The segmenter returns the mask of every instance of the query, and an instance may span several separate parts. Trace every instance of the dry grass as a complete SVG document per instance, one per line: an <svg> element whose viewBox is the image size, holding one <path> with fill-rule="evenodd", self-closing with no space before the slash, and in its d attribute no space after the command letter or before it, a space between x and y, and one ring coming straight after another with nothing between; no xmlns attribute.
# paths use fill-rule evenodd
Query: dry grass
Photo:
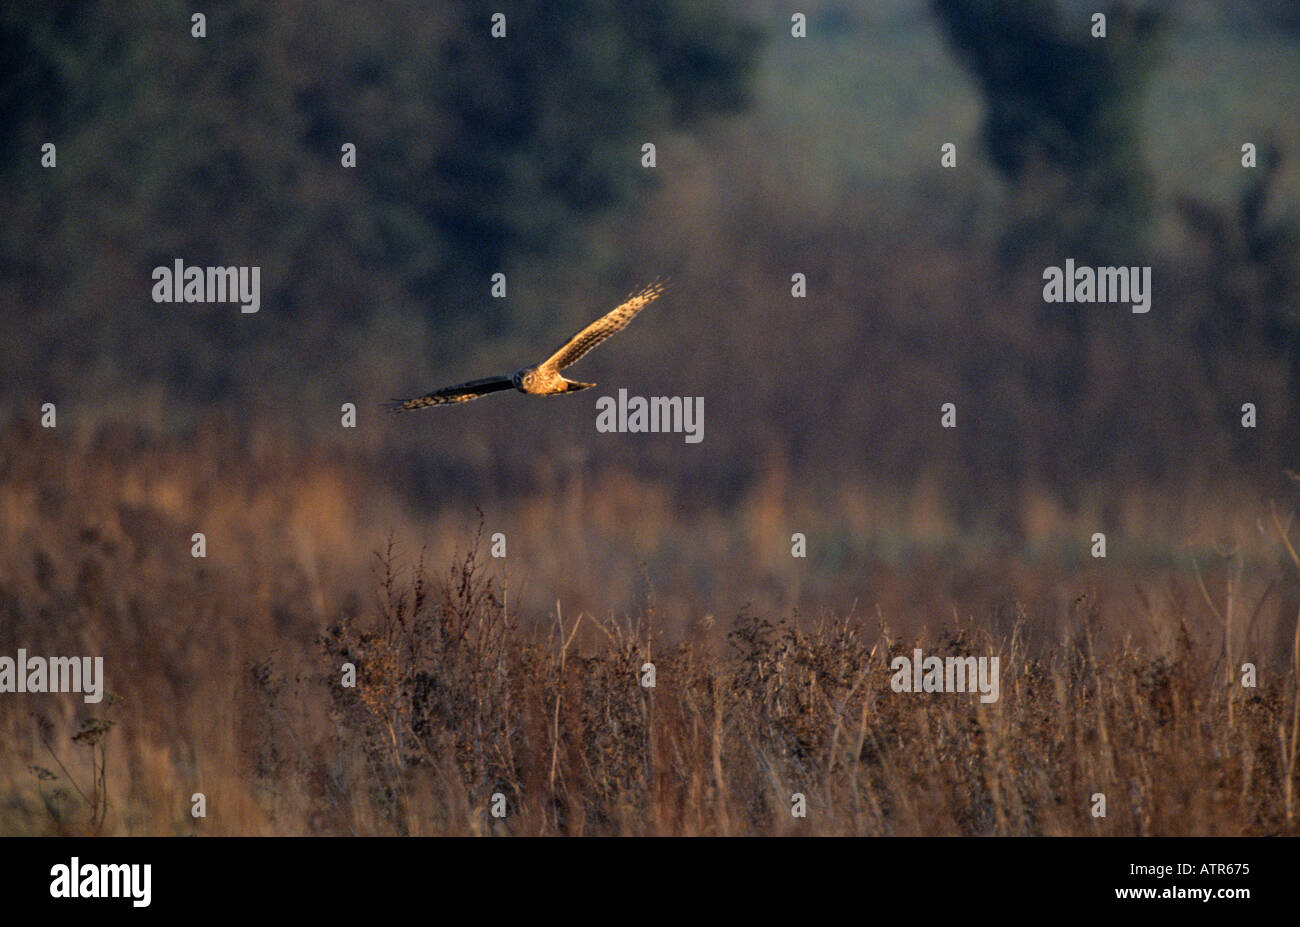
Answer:
<svg viewBox="0 0 1300 927"><path fill-rule="evenodd" d="M945 525L940 495L846 492L831 510L810 506L777 477L764 482L732 510L679 511L668 492L615 473L491 507L479 531L506 530L510 557L495 561L461 508L412 514L369 478L362 463L276 442L242 442L218 427L175 441L112 430L84 443L18 423L0 438L0 653L103 654L110 690L123 698L110 712L69 695L0 696L0 825L5 833L220 834L1297 834L1296 807L1300 576L1292 524L1251 500L1180 506L1133 497L1115 509L1134 534L1114 534L1108 561L1092 562L1078 536L1101 518L1041 496L1027 497L1024 542L1015 547ZM928 654L999 656L1002 698L893 693L888 659L919 646ZM1176 550L1161 552L1133 539L1155 513L1186 520ZM813 538L806 563L788 557L791 526ZM1242 661L1259 665L1259 687L1234 685ZM192 532L207 534L208 558L190 556ZM208 818L188 814L193 793L207 796ZM792 794L807 796L807 818L790 816ZM1107 795L1107 817L1089 814L1095 792ZM344 663L356 665L357 687L340 686ZM656 687L640 685L646 662L655 665ZM505 797L506 818L490 814L495 794ZM554 538L578 545L569 560Z"/></svg>
<svg viewBox="0 0 1300 927"><path fill-rule="evenodd" d="M897 640L882 621L849 617L783 622L742 614L719 654L714 629L699 626L683 644L663 645L649 612L631 622L592 619L525 632L502 621L500 603L472 554L432 593L418 570L402 592L385 559L385 603L369 632L345 621L326 636L331 662L354 661L361 669L357 692L331 687L340 749L365 769L353 788L365 788L365 830L406 834L510 833L515 834L1269 834L1298 832L1288 794L1294 775L1295 668L1252 691L1225 687L1219 658L1180 632L1173 654L1158 657L1129 649L1094 655L1088 630L1101 616L1081 606L1078 645L1031 657L1020 622L1003 638L964 626L935 639ZM899 694L890 689L889 659L916 646L933 655L998 655L1004 668L1001 700L987 705L969 696ZM496 821L488 813L493 794L504 795L509 815ZM807 796L808 818L791 817L793 794ZM1090 816L1091 795L1107 796L1106 818ZM654 660L655 688L639 685L645 664ZM342 831L359 823L343 814L331 827Z"/></svg>

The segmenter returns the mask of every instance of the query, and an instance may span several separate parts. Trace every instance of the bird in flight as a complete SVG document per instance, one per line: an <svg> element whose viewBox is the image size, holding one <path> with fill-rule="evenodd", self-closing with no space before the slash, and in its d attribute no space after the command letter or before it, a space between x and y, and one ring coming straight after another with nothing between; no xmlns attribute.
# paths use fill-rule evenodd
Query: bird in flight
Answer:
<svg viewBox="0 0 1300 927"><path fill-rule="evenodd" d="M542 363L520 369L511 375L478 379L437 390L419 397L403 400L395 399L383 407L393 412L411 411L432 406L466 402L488 394L513 388L525 394L538 395L554 395L579 391L597 385L568 379L559 372L572 365L603 341L627 326L638 313L663 293L666 284L656 281L629 296L623 303L579 331Z"/></svg>

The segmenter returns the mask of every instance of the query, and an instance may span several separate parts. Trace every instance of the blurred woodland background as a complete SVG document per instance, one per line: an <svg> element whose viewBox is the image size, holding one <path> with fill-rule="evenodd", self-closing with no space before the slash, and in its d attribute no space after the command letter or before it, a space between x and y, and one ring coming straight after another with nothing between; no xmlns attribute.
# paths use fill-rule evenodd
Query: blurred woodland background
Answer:
<svg viewBox="0 0 1300 927"><path fill-rule="evenodd" d="M421 830L391 768L372 820L338 797L346 775L302 746L331 719L300 719L290 748L283 694L347 650L343 627L375 614L377 557L393 541L398 569L447 564L482 532L506 534L508 557L487 562L504 616L553 634L557 599L564 615L632 616L675 646L750 607L772 616L828 610L922 634L971 620L996 641L1020 628L1042 655L1079 645L1090 613L1089 644L1164 655L1199 641L1215 674L1247 657L1281 670L1291 666L1300 576L1286 549L1300 493L1300 8L1286 0L1162 3L1013 0L808 0L808 38L791 38L788 5L740 0L303 3L212 2L203 39L191 37L190 6L151 0L68 0L0 9L0 652L104 653L125 713L113 830L188 832L188 794L254 757L261 794L228 781L226 832ZM670 292L574 372L600 386L578 397L541 401L510 394L408 416L383 416L379 401L530 364L634 288L665 274ZM50 760L26 708L1 698L0 832L74 826L72 806L37 804L29 766ZM1065 262L1153 267L1152 310L1043 303L1041 270ZM630 394L705 396L705 439L595 432L594 398ZM153 267L186 264L261 266L261 309L152 302ZM978 798L979 813L841 818L840 831L1043 831L1037 812L1016 820ZM745 831L732 817L650 825L633 810L600 825L616 831ZM1275 787L1294 780L1269 716L1260 726ZM534 828L573 829L574 816L536 807ZM70 697L47 725L75 728L86 706ZM212 730L211 713L241 704L233 728ZM1094 7L1109 14L1106 39L1090 36ZM44 402L58 405L58 429L38 426ZM301 792L335 796L316 818ZM808 535L808 559L790 557L792 533ZM1089 556L1094 531L1108 534L1107 559ZM958 428L939 427L944 402L957 404ZM943 143L957 144L958 168L939 166ZM57 169L40 167L43 143L57 144ZM508 298L490 296L492 274L506 273ZM507 38L489 35L495 11L507 14ZM1240 426L1244 402L1258 407L1257 428ZM657 145L657 167L641 167L642 143ZM1243 143L1258 146L1258 167L1242 168ZM191 557L191 534L202 531L209 556ZM807 298L791 297L793 273L807 275ZM358 428L339 427L347 402L358 408ZM357 145L356 169L340 166L343 144ZM588 622L576 646L606 640Z"/></svg>

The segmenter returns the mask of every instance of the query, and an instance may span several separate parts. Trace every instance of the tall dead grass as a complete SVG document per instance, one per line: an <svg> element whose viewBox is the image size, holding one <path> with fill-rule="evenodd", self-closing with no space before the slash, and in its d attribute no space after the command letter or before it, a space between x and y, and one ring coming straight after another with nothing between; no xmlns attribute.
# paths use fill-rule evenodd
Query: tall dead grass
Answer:
<svg viewBox="0 0 1300 927"><path fill-rule="evenodd" d="M611 471L531 497L493 500L481 521L450 496L436 509L412 511L359 461L277 441L246 441L216 426L179 440L112 428L81 442L19 422L0 438L0 653L103 654L115 721L73 695L0 695L0 827L5 833L308 834L1185 834L1295 833L1300 587L1293 524L1247 497L1197 508L1174 499L1155 524L1156 502L1132 497L1105 561L1093 561L1079 536L1103 517L1040 498L1026 509L1035 529L1019 544L947 523L940 492L906 498L861 486L820 507L774 476L732 507L680 506L669 491ZM929 655L999 655L1002 698L893 693L888 660L919 646ZM793 530L809 535L808 560L789 557ZM1239 686L1242 662L1258 665L1258 687ZM509 556L491 558L489 537L504 532ZM193 532L206 533L208 557L191 557ZM807 796L808 817L791 817L793 794ZM207 798L207 818L189 815L196 792ZM1090 815L1094 793L1107 796L1106 818ZM356 688L341 686L345 662L357 667ZM1156 547L1162 527L1180 543ZM641 685L651 663L656 686Z"/></svg>

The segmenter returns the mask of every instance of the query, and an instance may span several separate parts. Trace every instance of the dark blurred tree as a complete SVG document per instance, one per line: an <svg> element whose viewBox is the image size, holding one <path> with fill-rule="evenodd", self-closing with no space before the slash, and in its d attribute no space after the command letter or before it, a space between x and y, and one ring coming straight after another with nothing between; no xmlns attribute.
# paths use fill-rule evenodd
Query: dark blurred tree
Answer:
<svg viewBox="0 0 1300 927"><path fill-rule="evenodd" d="M1225 395L1242 383L1241 354L1250 355L1253 367L1268 359L1282 362L1288 374L1287 398L1279 397L1272 405L1273 418L1292 436L1300 425L1300 307L1293 296L1300 288L1300 222L1294 214L1274 207L1285 156L1280 142L1269 135L1260 140L1257 167L1249 171L1235 201L1225 206L1186 194L1176 197L1176 210L1190 234L1195 258L1208 279L1206 310L1194 319L1192 344L1210 382Z"/></svg>
<svg viewBox="0 0 1300 927"><path fill-rule="evenodd" d="M954 51L977 81L985 100L983 142L995 167L1019 194L1004 242L1004 256L1014 261L1035 244L1049 243L1074 258L1101 263L1117 253L1131 263L1150 215L1152 184L1140 157L1138 106L1157 59L1156 43L1162 20L1154 10L1117 2L1099 6L1106 15L1106 37L1093 37L1090 16L1077 12L1069 16L1052 0L932 0Z"/></svg>
<svg viewBox="0 0 1300 927"><path fill-rule="evenodd" d="M465 2L443 48L444 72L437 90L439 108L451 124L450 143L439 148L430 164L437 190L424 209L478 280L503 267L515 253L548 254L586 216L615 206L649 176L640 166L640 145L664 127L691 123L711 113L736 109L746 101L746 85L754 59L756 36L751 28L725 16L715 2L629 3L613 5L593 0L533 0L508 13L512 38L493 41L481 27L502 5L494 0Z"/></svg>
<svg viewBox="0 0 1300 927"><path fill-rule="evenodd" d="M237 383L310 382L328 357L336 371L365 345L382 354L374 335L408 329L409 313L423 314L437 343L458 323L505 325L485 312L488 276L526 258L574 254L592 220L629 202L654 173L639 168L640 143L744 104L757 49L756 32L728 15L718 0L634 0L616 5L590 0L473 1L434 5L404 0L361 5L343 0L284 5L238 0L208 7L206 38L191 37L191 5L153 0L67 0L0 7L0 199L9 214L0 235L0 299L27 309L0 322L10 359L10 383L57 392L157 381L203 402L229 397ZM277 325L221 307L158 306L149 301L151 268L179 257L192 264L261 264L262 300ZM58 144L58 170L40 168L40 144ZM357 169L342 169L340 146L357 144ZM506 14L507 37L492 37L492 13ZM428 342L427 334L412 332L406 342Z"/></svg>

